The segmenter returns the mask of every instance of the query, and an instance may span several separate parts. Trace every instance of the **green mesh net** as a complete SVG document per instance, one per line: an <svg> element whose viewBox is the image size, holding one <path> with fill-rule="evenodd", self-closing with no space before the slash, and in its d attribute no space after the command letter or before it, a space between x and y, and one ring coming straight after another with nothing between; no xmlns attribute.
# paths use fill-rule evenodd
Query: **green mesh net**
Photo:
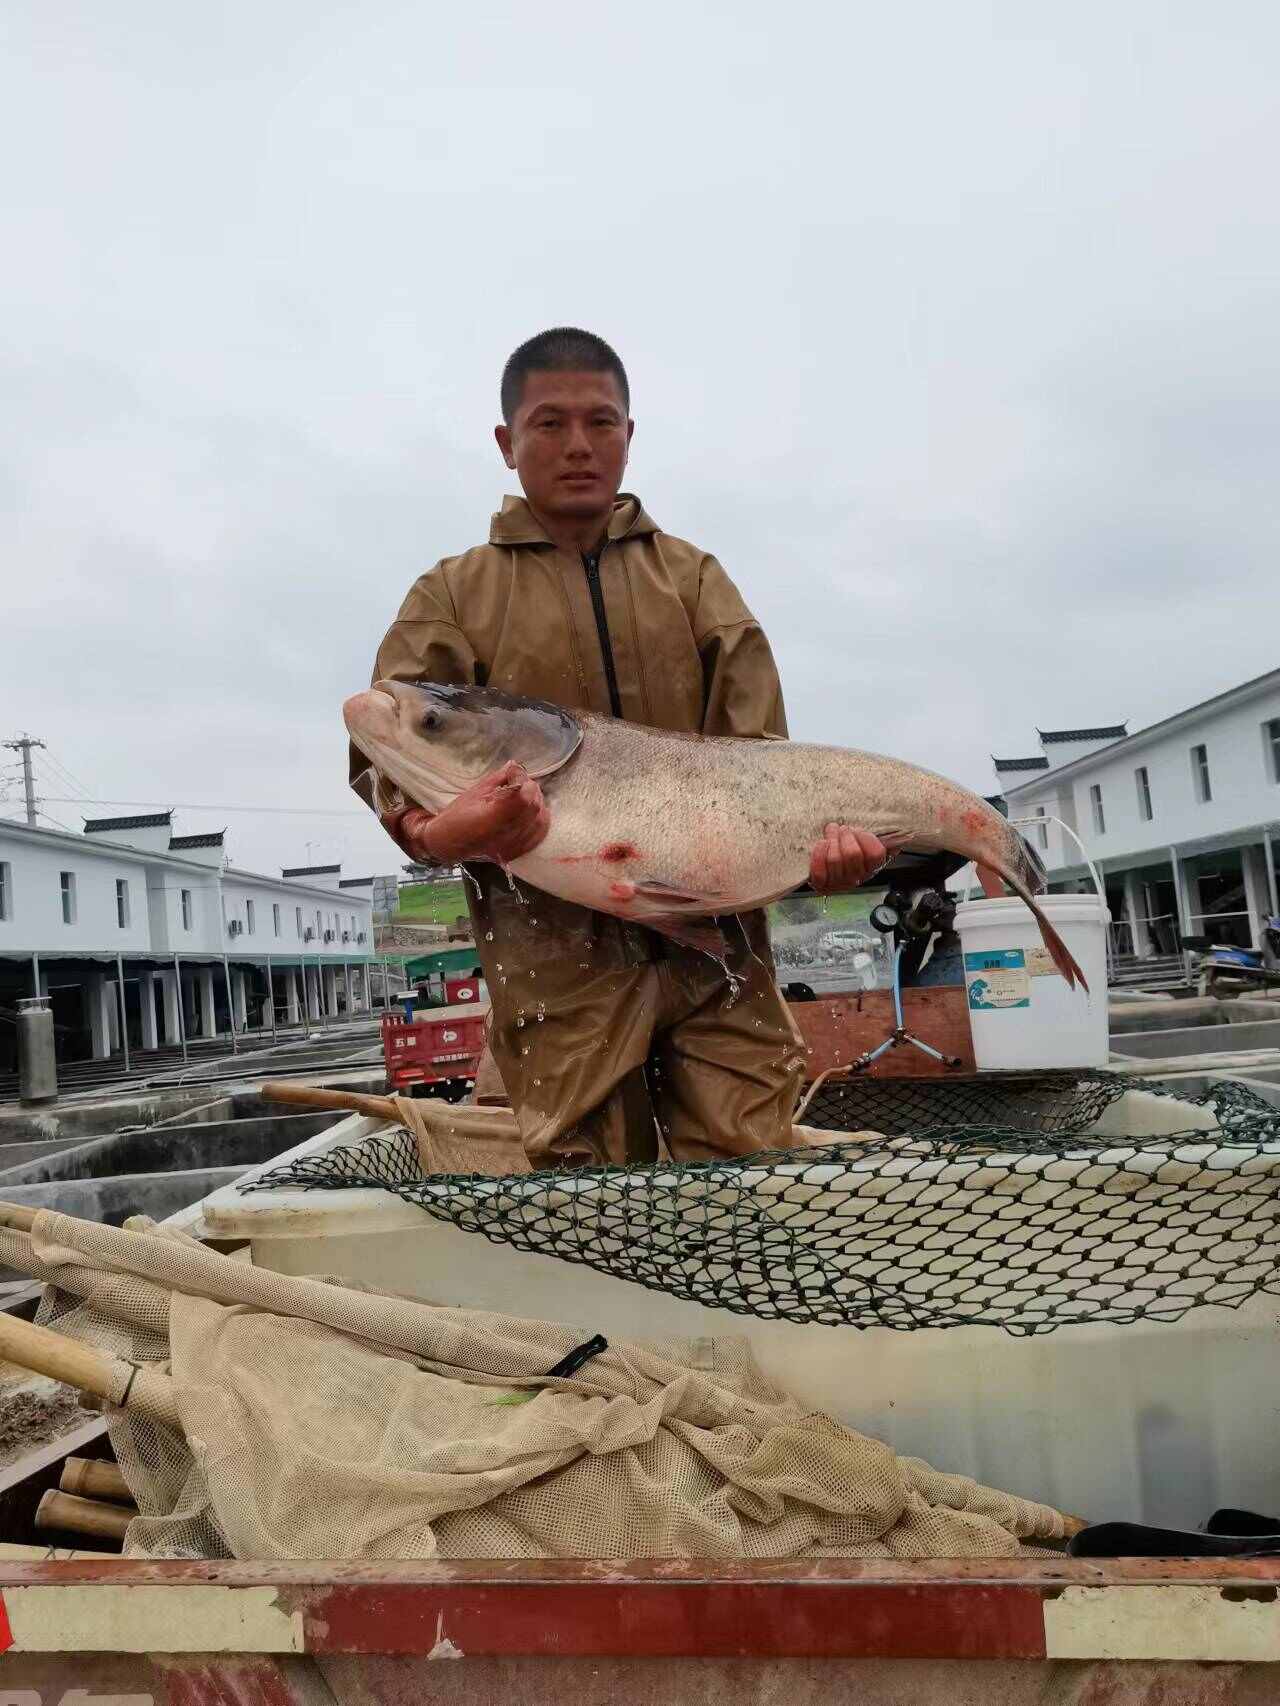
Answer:
<svg viewBox="0 0 1280 1706"><path fill-rule="evenodd" d="M879 1135L710 1163L551 1170L521 1177L422 1175L413 1136L397 1129L262 1173L243 1190L383 1188L456 1226L518 1249L554 1256L712 1307L769 1319L903 1330L990 1324L1018 1334L1044 1333L1064 1324L1172 1322L1200 1304L1237 1307L1251 1296L1280 1289L1280 1112L1242 1083L1217 1083L1200 1095L1173 1097L1156 1085L1100 1073L990 1082L841 1080L821 1084L802 1118L827 1130L873 1129ZM1105 1135L1121 1095L1149 1091L1186 1113L1187 1127L1150 1137Z"/></svg>

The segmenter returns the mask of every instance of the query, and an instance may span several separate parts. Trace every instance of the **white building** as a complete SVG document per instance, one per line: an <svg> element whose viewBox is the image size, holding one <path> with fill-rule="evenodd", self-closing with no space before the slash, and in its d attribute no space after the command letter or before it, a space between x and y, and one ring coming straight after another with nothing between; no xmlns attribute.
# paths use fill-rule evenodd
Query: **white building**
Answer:
<svg viewBox="0 0 1280 1706"><path fill-rule="evenodd" d="M367 967L373 957L372 878L342 880L339 865L289 869L274 877L225 866L222 833L174 837L170 812L86 821L83 835L0 822L0 1009L37 991L52 998L55 1021L68 1053L103 1058L123 1048L148 1050L227 1033L365 1010L371 1006Z"/></svg>
<svg viewBox="0 0 1280 1706"><path fill-rule="evenodd" d="M1280 854L1280 670L1273 671L1131 735L1122 726L1039 733L1040 753L1026 758L993 760L1011 819L1057 818L1075 831L1104 880L1117 952L1142 957L1177 951L1179 936L1207 935L1242 946L1258 946L1264 917L1279 913L1277 859ZM1055 824L1033 825L1024 831L1044 857L1053 889L1077 887L1089 877L1078 848Z"/></svg>

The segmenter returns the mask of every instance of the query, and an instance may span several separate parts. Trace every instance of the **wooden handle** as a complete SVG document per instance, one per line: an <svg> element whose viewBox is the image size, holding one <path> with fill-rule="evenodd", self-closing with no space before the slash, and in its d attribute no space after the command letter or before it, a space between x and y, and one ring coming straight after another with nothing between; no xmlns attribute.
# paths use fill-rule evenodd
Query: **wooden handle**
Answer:
<svg viewBox="0 0 1280 1706"><path fill-rule="evenodd" d="M52 1488L41 1499L34 1518L34 1526L38 1529L55 1529L109 1538L122 1541L130 1522L137 1513L121 1507L75 1496Z"/></svg>
<svg viewBox="0 0 1280 1706"><path fill-rule="evenodd" d="M63 1492L92 1498L105 1499L123 1503L133 1503L133 1495L121 1471L115 1463L72 1456L67 1458L64 1464L59 1484Z"/></svg>
<svg viewBox="0 0 1280 1706"><path fill-rule="evenodd" d="M109 1400L118 1388L119 1360L66 1336L8 1314L0 1313L0 1358Z"/></svg>
<svg viewBox="0 0 1280 1706"><path fill-rule="evenodd" d="M399 1121L400 1115L393 1098L324 1088L284 1081L269 1081L260 1086L260 1094L264 1100L315 1108L355 1112L380 1120ZM508 1108L484 1108L464 1106L430 1098L415 1099L415 1110L427 1125L458 1134L483 1136L515 1134L518 1128L514 1113Z"/></svg>
<svg viewBox="0 0 1280 1706"><path fill-rule="evenodd" d="M395 1106L391 1098L360 1093L329 1089L285 1081L269 1081L261 1085L260 1094L263 1100L307 1107L360 1113L381 1120L395 1120L397 1116Z"/></svg>

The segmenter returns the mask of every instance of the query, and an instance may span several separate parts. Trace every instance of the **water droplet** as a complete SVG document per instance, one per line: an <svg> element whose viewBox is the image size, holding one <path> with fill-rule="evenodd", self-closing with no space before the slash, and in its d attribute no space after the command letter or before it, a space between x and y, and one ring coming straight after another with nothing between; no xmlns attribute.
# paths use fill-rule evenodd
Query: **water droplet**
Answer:
<svg viewBox="0 0 1280 1706"><path fill-rule="evenodd" d="M540 1078L536 1077L532 1079L532 1083L535 1087L539 1087L541 1084Z"/></svg>
<svg viewBox="0 0 1280 1706"><path fill-rule="evenodd" d="M522 1046L521 1052L523 1056L527 1056L529 1053L529 1049L528 1045Z"/></svg>
<svg viewBox="0 0 1280 1706"><path fill-rule="evenodd" d="M485 940L491 943L494 939L494 933L491 929L485 932Z"/></svg>
<svg viewBox="0 0 1280 1706"><path fill-rule="evenodd" d="M525 1017L521 1015L516 1018L517 1027L523 1028L526 1023Z"/></svg>

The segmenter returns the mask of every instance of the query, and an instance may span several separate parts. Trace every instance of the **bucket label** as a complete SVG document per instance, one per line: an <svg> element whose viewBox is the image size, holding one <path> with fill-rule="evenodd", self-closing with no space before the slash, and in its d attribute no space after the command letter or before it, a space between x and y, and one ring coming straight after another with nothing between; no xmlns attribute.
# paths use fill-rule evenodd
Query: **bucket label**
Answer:
<svg viewBox="0 0 1280 1706"><path fill-rule="evenodd" d="M1030 1007L1030 980L1026 965L1025 951L1021 949L1005 949L964 954L964 962L969 1009L975 1011L1008 1010Z"/></svg>
<svg viewBox="0 0 1280 1706"><path fill-rule="evenodd" d="M1026 969L1031 977L1052 976L1061 976L1062 974L1054 963L1048 949L1041 945L1025 950Z"/></svg>

